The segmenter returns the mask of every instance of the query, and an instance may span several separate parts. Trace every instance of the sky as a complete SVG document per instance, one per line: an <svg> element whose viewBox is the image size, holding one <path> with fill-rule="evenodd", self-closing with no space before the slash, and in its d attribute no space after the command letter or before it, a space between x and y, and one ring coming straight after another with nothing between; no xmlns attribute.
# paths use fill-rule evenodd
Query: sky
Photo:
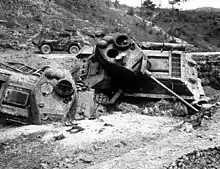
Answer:
<svg viewBox="0 0 220 169"><path fill-rule="evenodd" d="M178 8L187 9L195 9L201 7L209 7L220 8L220 0L188 0L188 2L183 3L182 2ZM120 4L128 4L126 5L137 7L135 6L140 6L141 2L141 0L123 0L119 0ZM169 7L172 5L169 5L168 0L156 0L152 0L154 3L158 5L160 1L161 1L162 8L163 7ZM142 0L143 1L145 0Z"/></svg>

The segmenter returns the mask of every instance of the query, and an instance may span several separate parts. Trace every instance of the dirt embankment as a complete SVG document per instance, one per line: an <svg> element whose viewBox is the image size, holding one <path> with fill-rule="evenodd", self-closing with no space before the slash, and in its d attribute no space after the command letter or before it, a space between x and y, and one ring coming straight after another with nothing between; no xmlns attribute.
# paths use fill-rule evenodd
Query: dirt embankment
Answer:
<svg viewBox="0 0 220 169"><path fill-rule="evenodd" d="M211 53L206 55L198 54L192 54L192 58L197 62L198 76L200 77L202 81L202 85L205 86L210 86L214 88L219 90L220 88L220 56L219 54Z"/></svg>

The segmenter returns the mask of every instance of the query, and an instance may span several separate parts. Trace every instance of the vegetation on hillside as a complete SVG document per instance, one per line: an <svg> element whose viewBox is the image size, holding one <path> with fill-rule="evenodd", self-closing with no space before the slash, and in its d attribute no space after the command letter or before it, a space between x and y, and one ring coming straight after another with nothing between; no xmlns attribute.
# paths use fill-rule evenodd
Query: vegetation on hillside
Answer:
<svg viewBox="0 0 220 169"><path fill-rule="evenodd" d="M220 13L216 12L186 11L179 11L168 9L159 9L149 0L143 1L144 4L141 9L137 8L135 9L118 3L121 1L99 0L37 0L33 1L29 0L0 0L0 12L1 16L0 25L0 34L1 40L23 43L30 40L33 37L43 28L48 28L54 30L59 30L65 28L79 29L102 30L106 33L111 33L120 32L129 34L130 36L139 41L159 41L166 42L170 40L169 36L155 26L161 27L171 35L178 37L194 45L204 51L213 51L220 50ZM154 24L149 24L149 19Z"/></svg>
<svg viewBox="0 0 220 169"><path fill-rule="evenodd" d="M2 40L10 41L18 43L26 43L26 41L30 41L30 38L36 35L40 30L44 28L48 28L53 30L57 30L65 28L80 29L90 29L95 31L100 29L107 33L111 33L120 32L128 34L137 40L142 41L164 41L164 36L154 32L148 27L146 25L141 18L135 16L135 12L131 11L128 15L126 11L119 8L120 6L119 1L112 2L103 0L37 0L33 1L29 0L4 0L0 2L0 13L4 22L0 22L0 31L1 42L2 44ZM13 36L16 34L19 36Z"/></svg>
<svg viewBox="0 0 220 169"><path fill-rule="evenodd" d="M160 10L156 16L156 17L152 18L152 20L155 24L159 25L164 29L170 34L182 39L194 45L199 48L203 51L220 51L220 13L218 12L206 12L188 11L184 11L164 10Z"/></svg>
<svg viewBox="0 0 220 169"><path fill-rule="evenodd" d="M95 25L99 25L102 29L104 29L106 33L111 33L120 32L129 34L131 36L136 39L140 41L164 41L164 37L162 35L160 36L157 35L149 29L146 25L144 21L140 18L135 16L135 11L131 8L127 7L128 11L122 10L123 7L125 10L125 5L124 5L118 9L118 2L121 2L119 1L112 2L101 0L97 0L89 1L91 0L86 0L85 4L87 4L82 8L80 8L80 6L72 4L72 8L70 4L71 4L72 0L55 0L55 3L59 5L73 13L78 17L84 20L87 20ZM68 6L68 2L70 2L69 4Z"/></svg>
<svg viewBox="0 0 220 169"><path fill-rule="evenodd" d="M153 10L155 9L156 5L157 4L152 3L154 2L150 0L146 0L142 3L142 7L147 8Z"/></svg>

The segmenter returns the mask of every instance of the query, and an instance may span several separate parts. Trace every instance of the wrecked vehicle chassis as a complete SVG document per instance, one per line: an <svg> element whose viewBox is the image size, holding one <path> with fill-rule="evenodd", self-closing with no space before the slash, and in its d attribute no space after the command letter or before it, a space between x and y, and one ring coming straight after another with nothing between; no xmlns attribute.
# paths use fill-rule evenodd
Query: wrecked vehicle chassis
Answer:
<svg viewBox="0 0 220 169"><path fill-rule="evenodd" d="M102 104L114 104L117 99L121 96L125 96L142 98L169 99L178 99L193 111L198 112L198 109L192 105L197 105L207 101L200 80L197 75L196 62L189 56L185 52L185 46L181 44L163 43L150 43L150 48L148 44L143 44L140 48L129 36L122 34L112 36L106 36L96 44L96 48L94 54L88 59L84 58L83 64L81 70L81 76L88 85L93 88L99 93L103 93L108 96L109 100Z"/></svg>
<svg viewBox="0 0 220 169"><path fill-rule="evenodd" d="M0 82L1 86L0 91L0 118L9 121L16 122L24 124L42 124L43 121L48 119L57 120L61 120L71 115L71 114L76 97L76 89L74 81L73 81L70 73L66 70L57 69L55 70L49 67L45 67L40 70L34 70L28 71L27 67L21 71L22 69L16 69L6 64L1 64L0 73Z"/></svg>

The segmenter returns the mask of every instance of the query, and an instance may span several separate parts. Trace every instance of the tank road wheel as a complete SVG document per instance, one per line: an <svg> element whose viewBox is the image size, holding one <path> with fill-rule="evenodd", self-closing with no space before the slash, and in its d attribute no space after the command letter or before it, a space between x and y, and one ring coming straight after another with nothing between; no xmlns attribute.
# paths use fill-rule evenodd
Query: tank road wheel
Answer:
<svg viewBox="0 0 220 169"><path fill-rule="evenodd" d="M69 52L71 54L78 54L80 50L80 48L78 47L79 46L74 45L70 46L68 53Z"/></svg>
<svg viewBox="0 0 220 169"><path fill-rule="evenodd" d="M51 51L51 47L49 45L45 44L43 45L42 45L40 49L43 54L49 54Z"/></svg>

